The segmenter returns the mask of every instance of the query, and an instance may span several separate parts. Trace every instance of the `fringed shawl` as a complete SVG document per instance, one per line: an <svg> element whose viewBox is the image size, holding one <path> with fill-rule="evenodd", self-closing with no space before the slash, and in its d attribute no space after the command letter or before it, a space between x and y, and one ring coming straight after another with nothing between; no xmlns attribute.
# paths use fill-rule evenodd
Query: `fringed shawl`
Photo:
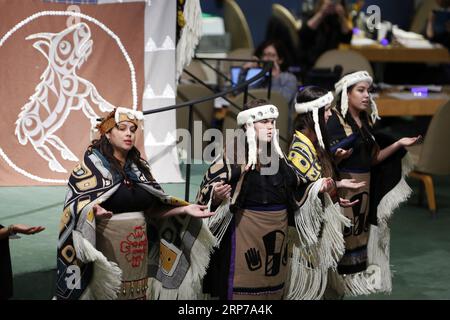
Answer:
<svg viewBox="0 0 450 320"><path fill-rule="evenodd" d="M314 145L305 135L297 131L294 136L288 155L299 177L307 183L312 183L312 187L305 193L297 195L303 198L298 204L299 208L295 216L298 233L293 235L292 259L290 276L291 280L287 299L320 299L323 295L326 288L329 268L335 270L338 262L344 252L344 241L342 233L344 226L349 226L350 221L342 214L338 203L334 204L328 194L318 195L322 182L322 169Z"/></svg>
<svg viewBox="0 0 450 320"><path fill-rule="evenodd" d="M96 223L93 209L94 205L103 203L117 190L122 180L120 176L112 174L109 163L97 149L85 153L83 162L75 167L70 177L60 225L57 253L57 273L56 295L58 299L115 299L121 284L121 270L115 263L108 261L102 253L96 249ZM209 255L215 242L214 238L201 220L186 215L157 220L146 215L148 225L150 290L147 294L149 298L188 299L195 299L200 292L200 283L209 261ZM165 194L160 185L154 180L148 180L135 164L127 163L125 169L128 178L159 200L160 204L170 208L189 204L184 201Z"/></svg>
<svg viewBox="0 0 450 320"><path fill-rule="evenodd" d="M344 218L328 197L325 198L325 207L330 209L326 213L318 196L322 181L318 175L315 181L306 179L298 174L298 170L294 169L292 163L284 159L280 159L287 168L294 171L297 177L298 185L292 200L294 210L292 225L295 225L289 233L289 247L291 251L289 259L289 273L287 277L285 299L316 299L322 296L326 283L322 270L327 269L331 266L336 266L339 254L343 251L343 244L341 240L341 247L329 245L332 243L339 243L339 233L328 231L331 226L340 225L345 222ZM236 165L230 163L225 156L220 156L208 169L201 184L197 198L197 202L201 204L209 204L216 214L210 218L208 224L213 234L217 237L219 249L215 255L217 261L209 267L215 268L222 278L226 280L228 270L224 256L229 252L228 243L231 232L228 227L233 218L233 208L237 203L245 175L244 167ZM230 184L232 188L232 195L230 200L225 200L217 207L212 206L212 197L214 185L220 181ZM223 291L226 286L225 281L219 281L215 279L211 279L215 284L208 289L213 289L218 296L217 291ZM328 257L330 259L314 260L314 267L310 268L313 272L307 272L311 262L310 255ZM322 221L330 221L329 227L323 228ZM324 240L319 244L319 238ZM215 290L218 286L222 289ZM310 248L309 252L305 248Z"/></svg>
<svg viewBox="0 0 450 320"><path fill-rule="evenodd" d="M369 217L369 238L367 246L368 261L366 270L352 274L343 274L333 273L331 279L332 286L340 293L346 295L360 295L381 292L390 293L392 289L390 263L389 259L390 237L389 220L394 210L411 195L411 190L404 178L412 169L412 163L408 154L402 149L380 163L369 168L371 177L370 190ZM343 118L337 110L333 110L333 114L330 118L327 125L332 151L339 147L347 149L357 145L357 140L362 139L360 133L345 122ZM378 149L389 146L394 141L390 138L372 133L372 129L368 128ZM345 163L338 168L350 172L358 169L345 167ZM359 161L352 161L349 163L356 163ZM376 153L371 153L373 157Z"/></svg>

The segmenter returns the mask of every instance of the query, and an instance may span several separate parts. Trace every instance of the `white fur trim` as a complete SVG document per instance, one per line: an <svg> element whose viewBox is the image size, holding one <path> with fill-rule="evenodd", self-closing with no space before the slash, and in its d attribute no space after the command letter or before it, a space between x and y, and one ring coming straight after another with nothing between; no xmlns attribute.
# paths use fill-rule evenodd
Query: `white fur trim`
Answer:
<svg viewBox="0 0 450 320"><path fill-rule="evenodd" d="M254 127L254 122L256 122L267 119L275 119L274 124L274 133L272 141L274 142L274 146L278 155L282 158L284 158L284 155L279 145L278 134L276 128L276 120L279 115L278 108L273 105L269 104L253 108L242 111L237 115L237 122L238 126L246 125L246 134L248 146L248 157L247 166L250 166L253 171L257 162L257 150L256 133Z"/></svg>
<svg viewBox="0 0 450 320"><path fill-rule="evenodd" d="M300 103L295 103L295 109L298 114L301 114L309 112L313 112L313 118L316 136L320 145L324 150L325 148L323 141L322 134L320 129L318 111L321 108L331 104L334 98L332 92L328 92L328 93L324 95L317 99L308 102Z"/></svg>
<svg viewBox="0 0 450 320"><path fill-rule="evenodd" d="M278 108L274 105L269 104L253 108L242 111L237 115L237 122L238 126L242 126L250 121L255 122L267 119L277 119L279 115Z"/></svg>
<svg viewBox="0 0 450 320"><path fill-rule="evenodd" d="M371 118L373 125L376 121L381 119L379 116L378 109L376 104L373 98L372 94L369 94L370 103L372 111L371 114Z"/></svg>
<svg viewBox="0 0 450 320"><path fill-rule="evenodd" d="M257 148L256 133L253 122L250 120L247 122L246 135L248 147L248 157L247 166L250 166L252 170L254 169L257 162Z"/></svg>
<svg viewBox="0 0 450 320"><path fill-rule="evenodd" d="M296 103L295 105L295 109L296 113L301 114L309 112L314 110L319 109L328 105L331 104L334 98L333 94L331 91L317 99L310 101L302 103Z"/></svg>
<svg viewBox="0 0 450 320"><path fill-rule="evenodd" d="M346 114L348 110L348 96L347 92L348 88L357 83L362 82L366 82L372 85L373 81L372 77L368 73L367 71L360 71L344 76L340 81L335 84L335 94L338 95L341 91L341 113L345 119ZM382 119L379 116L377 106L371 94L369 93L370 104L371 108L371 112L370 116L373 124L378 120Z"/></svg>
<svg viewBox="0 0 450 320"><path fill-rule="evenodd" d="M343 85L343 89L341 95L341 112L344 119L346 115L348 110L348 96L347 92L348 88L347 87L347 83L344 83Z"/></svg>
<svg viewBox="0 0 450 320"><path fill-rule="evenodd" d="M123 114L124 114L131 120L137 119L138 120L143 120L144 118L142 111L134 110L122 107L118 107L116 110L115 115L115 122L118 123L120 122L120 115Z"/></svg>
<svg viewBox="0 0 450 320"><path fill-rule="evenodd" d="M335 85L335 93L336 95L340 93L342 91L347 91L342 89L344 89L344 87L349 87L359 82L368 82L371 86L373 82L372 78L367 71L359 71L347 75L340 79Z"/></svg>
<svg viewBox="0 0 450 320"><path fill-rule="evenodd" d="M278 133L278 131L276 127L276 121L274 121L274 131L273 135L272 142L276 151L280 158L284 159L284 153L283 153L279 144Z"/></svg>
<svg viewBox="0 0 450 320"><path fill-rule="evenodd" d="M321 148L324 149L326 149L325 148L321 131L319 121L318 109L315 109L311 112L313 112L313 118L315 131L317 139Z"/></svg>

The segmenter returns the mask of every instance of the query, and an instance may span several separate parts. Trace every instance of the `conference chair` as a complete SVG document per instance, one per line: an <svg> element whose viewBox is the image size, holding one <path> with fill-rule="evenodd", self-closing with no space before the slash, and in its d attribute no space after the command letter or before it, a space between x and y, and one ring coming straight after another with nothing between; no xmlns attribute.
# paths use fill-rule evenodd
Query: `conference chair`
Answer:
<svg viewBox="0 0 450 320"><path fill-rule="evenodd" d="M224 8L224 20L225 28L226 32L230 33L231 39L231 50L242 48L248 48L253 49L254 46L252 36L246 19L244 14L238 4L233 0L223 0Z"/></svg>
<svg viewBox="0 0 450 320"><path fill-rule="evenodd" d="M314 66L314 68L333 68L337 65L341 65L343 69L342 72L343 75L354 72L363 70L367 71L373 78L374 73L369 61L364 56L359 53L352 50L342 50L334 49L325 52L319 57Z"/></svg>
<svg viewBox="0 0 450 320"><path fill-rule="evenodd" d="M433 175L446 175L450 174L450 148L448 147L450 139L450 100L438 110L433 117L426 133L424 143L407 148L410 153L415 165L414 170L408 176L419 180L424 184L429 209L432 214L435 214L437 209L434 184L433 181ZM419 195L419 201L421 202L422 195Z"/></svg>

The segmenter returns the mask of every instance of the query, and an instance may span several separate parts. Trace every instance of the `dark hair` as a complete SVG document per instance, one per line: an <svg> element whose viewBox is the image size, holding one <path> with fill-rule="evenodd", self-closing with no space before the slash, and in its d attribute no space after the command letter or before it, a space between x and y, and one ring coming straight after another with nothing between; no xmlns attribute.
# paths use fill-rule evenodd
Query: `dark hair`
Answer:
<svg viewBox="0 0 450 320"><path fill-rule="evenodd" d="M371 125L372 127L371 121L369 115L366 111L360 111L360 118L362 126L361 129L357 124L348 110L344 118L343 116L345 122L352 127L353 131L359 131L365 145L370 151L373 145L370 130ZM341 94L339 94L335 100L337 110L342 117L341 100ZM356 84L355 84L347 88L347 96L352 91Z"/></svg>
<svg viewBox="0 0 450 320"><path fill-rule="evenodd" d="M360 117L362 124L367 126L368 129L371 124L369 114L364 110L360 112L360 116L362 113L362 116ZM336 98L335 100L336 108L340 113L342 116L341 101L341 93L339 93ZM345 122L352 125L356 125L355 121L354 121L349 112L347 112L345 117L344 118ZM347 90L347 95L349 95L353 89L354 89L357 84L356 82L354 85L348 87Z"/></svg>
<svg viewBox="0 0 450 320"><path fill-rule="evenodd" d="M100 139L93 140L92 143L88 148L88 150L97 149L109 162L111 166L112 171L116 172L121 175L124 179L127 177L123 169L123 167L117 158L114 157L114 151L113 147L105 135L101 135ZM139 151L134 145L127 155L127 159L134 163L145 176L148 180L153 180L153 178L145 160L141 156Z"/></svg>
<svg viewBox="0 0 450 320"><path fill-rule="evenodd" d="M338 0L334 2L336 3L334 4L341 4L345 10L347 16L348 14L348 12L346 2L345 0ZM316 1L315 6L314 12L317 13L320 9L323 4L323 1Z"/></svg>
<svg viewBox="0 0 450 320"><path fill-rule="evenodd" d="M273 46L277 52L278 56L282 61L280 65L281 72L282 71L286 71L289 66L291 63L291 58L289 55L285 45L280 41L276 39L268 39L270 40L266 40L257 47L254 52L254 55L261 59L263 55L263 51L269 46Z"/></svg>
<svg viewBox="0 0 450 320"><path fill-rule="evenodd" d="M253 108L259 107L260 106L267 105L269 102L267 100L263 99L255 99L251 100L244 105L243 110L247 110Z"/></svg>
<svg viewBox="0 0 450 320"><path fill-rule="evenodd" d="M337 172L329 147L329 140L324 116L325 112L325 108L319 108L319 126L322 134L322 138L325 148L324 150L319 144L317 140L313 142L313 144L317 152L318 157L321 164L324 177L336 177L336 172ZM312 86L308 86L299 91L296 96L296 103L302 103L312 101L325 95L328 91L320 87ZM309 112L297 115L294 121L294 129L299 131L308 130L315 135L315 124L313 118L312 112Z"/></svg>

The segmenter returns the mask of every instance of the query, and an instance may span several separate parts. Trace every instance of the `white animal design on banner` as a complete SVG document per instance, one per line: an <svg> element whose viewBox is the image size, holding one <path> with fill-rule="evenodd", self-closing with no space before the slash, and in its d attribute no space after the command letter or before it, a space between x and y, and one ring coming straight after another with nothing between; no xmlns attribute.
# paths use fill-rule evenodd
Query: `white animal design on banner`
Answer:
<svg viewBox="0 0 450 320"><path fill-rule="evenodd" d="M40 78L41 82L36 86L34 94L30 97L28 102L23 106L16 122L15 134L21 144L26 145L29 141L41 157L48 161L49 168L56 172L68 172L59 162L48 146L51 145L59 151L63 159L73 161L80 161L56 134L57 130L63 125L72 110L82 110L93 126L95 125L98 117L98 112L108 112L113 110L114 106L105 100L98 92L95 86L89 81L79 76L76 72L88 58L92 52L93 42L91 38L91 31L86 23L78 23L58 33L39 33L28 36L27 40L38 40L33 43L33 47L43 54L48 61L48 65Z"/></svg>

